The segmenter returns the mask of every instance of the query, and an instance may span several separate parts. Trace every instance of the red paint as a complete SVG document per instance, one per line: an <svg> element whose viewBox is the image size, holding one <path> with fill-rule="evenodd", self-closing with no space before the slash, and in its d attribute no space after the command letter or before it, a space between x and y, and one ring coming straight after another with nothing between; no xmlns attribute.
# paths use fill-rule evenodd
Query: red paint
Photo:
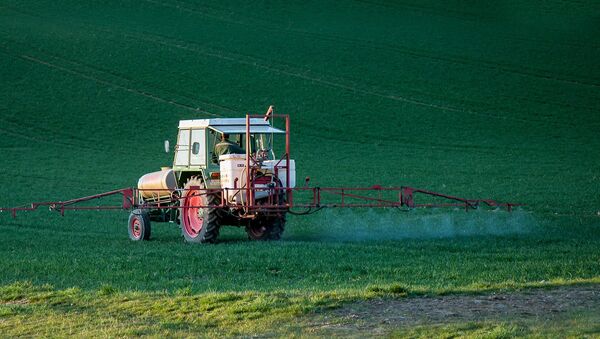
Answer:
<svg viewBox="0 0 600 339"><path fill-rule="evenodd" d="M199 215L199 209L202 208L202 201L201 194L199 189L190 189L186 194L184 201L183 207L181 212L183 215L183 227L185 232L191 237L195 237L199 234L202 229L203 223L203 219Z"/></svg>
<svg viewBox="0 0 600 339"><path fill-rule="evenodd" d="M133 218L131 224L130 223L131 232L134 237L134 238L139 239L141 238L141 234L142 232L141 228L141 223L138 217L134 217L136 218Z"/></svg>
<svg viewBox="0 0 600 339"><path fill-rule="evenodd" d="M263 177L258 177L254 179L254 184L259 185L265 185L271 183L271 177L267 176L261 176Z"/></svg>

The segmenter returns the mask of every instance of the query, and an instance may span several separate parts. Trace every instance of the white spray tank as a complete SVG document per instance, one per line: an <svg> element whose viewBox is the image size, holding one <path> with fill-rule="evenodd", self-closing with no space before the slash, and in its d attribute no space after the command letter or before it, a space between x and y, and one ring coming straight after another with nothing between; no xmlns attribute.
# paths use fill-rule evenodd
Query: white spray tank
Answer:
<svg viewBox="0 0 600 339"><path fill-rule="evenodd" d="M228 154L219 156L220 172L220 179L221 187L226 200L231 203L243 204L245 197L245 191L238 188L245 188L247 171L246 170L246 158L245 154ZM287 172L285 160L267 160L262 163L261 168L265 173L275 175L277 172L277 176L281 183L282 187L287 188ZM272 181L267 182L255 183L255 199L266 198L269 194L269 185ZM296 180L295 165L294 160L290 160L290 188L294 188Z"/></svg>

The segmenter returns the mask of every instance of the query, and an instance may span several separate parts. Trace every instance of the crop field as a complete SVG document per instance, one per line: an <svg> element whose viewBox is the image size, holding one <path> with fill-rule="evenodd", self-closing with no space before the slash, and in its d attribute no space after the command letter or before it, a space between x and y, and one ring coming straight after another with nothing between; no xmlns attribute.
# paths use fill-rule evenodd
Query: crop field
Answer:
<svg viewBox="0 0 600 339"><path fill-rule="evenodd" d="M291 117L291 150L300 182L309 175L313 186L412 186L471 198L488 198L526 204L512 212L485 210L324 210L309 216L290 216L281 242L249 242L243 229L225 227L217 245L191 245L183 241L178 224L153 223L151 242L131 242L127 235L128 211L83 211L60 214L43 210L16 215L0 214L0 336L103 337L128 336L368 336L425 337L600 336L600 4L596 1L386 1L382 0L275 2L165 0L99 1L1 0L0 5L0 207L12 207L36 201L64 200L136 185L139 176L172 164L173 153L164 153L163 140L175 141L178 120L263 114L270 104ZM475 305L481 312L468 313Z"/></svg>

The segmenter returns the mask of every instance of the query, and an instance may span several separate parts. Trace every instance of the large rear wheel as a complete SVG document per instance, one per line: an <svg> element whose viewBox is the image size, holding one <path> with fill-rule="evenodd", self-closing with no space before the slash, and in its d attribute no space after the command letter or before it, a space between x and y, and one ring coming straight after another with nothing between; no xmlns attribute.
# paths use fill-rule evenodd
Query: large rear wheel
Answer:
<svg viewBox="0 0 600 339"><path fill-rule="evenodd" d="M220 203L220 197L215 194L208 194L203 188L205 187L201 179L192 176L184 186L184 190L180 202L180 223L184 239L188 242L197 243L215 243L219 234L220 223L218 215L218 208L212 207L196 207L199 206L218 206Z"/></svg>

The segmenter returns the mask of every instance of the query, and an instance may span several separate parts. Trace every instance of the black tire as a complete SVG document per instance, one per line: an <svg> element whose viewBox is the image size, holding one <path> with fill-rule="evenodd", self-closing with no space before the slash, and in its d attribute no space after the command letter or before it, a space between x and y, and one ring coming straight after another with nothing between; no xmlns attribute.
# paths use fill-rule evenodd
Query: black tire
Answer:
<svg viewBox="0 0 600 339"><path fill-rule="evenodd" d="M134 241L149 240L151 235L151 224L149 215L146 211L138 209L134 209L130 214L128 222L128 230L129 238Z"/></svg>
<svg viewBox="0 0 600 339"><path fill-rule="evenodd" d="M206 192L201 190L192 189L192 187L198 187L201 189L205 187L201 179L197 177L191 177L184 186L184 190L180 199L180 211L179 215L182 232L185 241L193 243L216 243L219 233L220 227L219 208L184 208L187 206L197 206L220 205L220 196L216 194L206 194Z"/></svg>
<svg viewBox="0 0 600 339"><path fill-rule="evenodd" d="M285 228L286 220L285 213L280 216L268 218L264 218L250 221L246 227L246 231L250 240L280 240Z"/></svg>

